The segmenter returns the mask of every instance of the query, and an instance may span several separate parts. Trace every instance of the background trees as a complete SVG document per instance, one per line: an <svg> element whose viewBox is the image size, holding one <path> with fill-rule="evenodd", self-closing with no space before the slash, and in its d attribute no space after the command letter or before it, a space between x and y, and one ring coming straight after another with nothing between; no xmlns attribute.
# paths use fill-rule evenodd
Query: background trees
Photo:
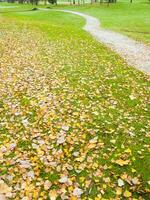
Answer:
<svg viewBox="0 0 150 200"><path fill-rule="evenodd" d="M41 0L43 1L37 0L7 0L8 3L12 3L17 2L21 4L27 3L30 4L35 5L33 4L38 5L39 2L43 2L45 6L47 3L53 4L57 4L57 0ZM96 3L116 3L116 0L89 0L89 3L93 4ZM69 3L74 5L76 4L80 5L78 4L85 4L85 0L68 0ZM61 0L60 1L61 3Z"/></svg>
<svg viewBox="0 0 150 200"><path fill-rule="evenodd" d="M68 1L68 3L75 5L76 4L81 5L79 4L92 3L90 4L99 3L108 3L108 4L112 3L116 3L118 1L116 0L86 0L88 1L84 0L66 0L67 1L61 0L63 1L59 0L59 2L66 3ZM17 2L21 4L26 3L38 5L39 2L43 2L45 6L48 3L53 4L57 4L58 0L5 0L9 3L12 3ZM130 3L134 2L132 1L134 0L129 0ZM150 1L150 0L147 0L149 1Z"/></svg>
<svg viewBox="0 0 150 200"><path fill-rule="evenodd" d="M34 5L38 5L39 1L40 0L7 0L8 3L13 3L17 2L21 4L28 3L29 5L29 3L33 5L36 4Z"/></svg>

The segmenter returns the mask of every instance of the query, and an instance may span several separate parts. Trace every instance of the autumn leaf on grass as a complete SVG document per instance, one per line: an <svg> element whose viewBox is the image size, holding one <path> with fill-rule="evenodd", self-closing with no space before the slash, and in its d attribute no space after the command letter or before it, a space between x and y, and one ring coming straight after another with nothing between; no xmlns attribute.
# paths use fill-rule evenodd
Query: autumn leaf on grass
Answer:
<svg viewBox="0 0 150 200"><path fill-rule="evenodd" d="M120 187L124 186L124 181L122 179L118 179L118 186Z"/></svg>
<svg viewBox="0 0 150 200"><path fill-rule="evenodd" d="M6 199L5 195L1 194L0 195L0 200L6 200Z"/></svg>
<svg viewBox="0 0 150 200"><path fill-rule="evenodd" d="M52 190L49 192L49 196L50 200L56 200L58 195L57 196L57 191L56 190Z"/></svg>
<svg viewBox="0 0 150 200"><path fill-rule="evenodd" d="M62 130L67 131L69 130L69 126L65 125L62 125Z"/></svg>
<svg viewBox="0 0 150 200"><path fill-rule="evenodd" d="M130 148L127 149L123 152L127 153L132 154L132 152Z"/></svg>
<svg viewBox="0 0 150 200"><path fill-rule="evenodd" d="M92 143L90 144L88 144L87 148L90 149L97 147L96 146L96 144Z"/></svg>
<svg viewBox="0 0 150 200"><path fill-rule="evenodd" d="M131 192L130 192L127 190L126 190L123 195L125 195L123 196L127 198L131 197Z"/></svg>
<svg viewBox="0 0 150 200"><path fill-rule="evenodd" d="M73 190L73 195L79 197L83 194L83 190L77 187Z"/></svg>
<svg viewBox="0 0 150 200"><path fill-rule="evenodd" d="M47 190L51 187L52 184L51 183L49 180L46 180L44 184L44 189Z"/></svg>
<svg viewBox="0 0 150 200"><path fill-rule="evenodd" d="M130 162L130 160L125 160L120 159L113 161L113 162L121 166L128 165Z"/></svg>
<svg viewBox="0 0 150 200"><path fill-rule="evenodd" d="M71 196L70 200L77 200L78 198L74 196Z"/></svg>
<svg viewBox="0 0 150 200"><path fill-rule="evenodd" d="M68 182L68 178L65 174L64 177L63 175L59 181L61 183L67 183Z"/></svg>
<svg viewBox="0 0 150 200"><path fill-rule="evenodd" d="M121 195L122 193L122 188L118 187L116 189L116 193L117 195Z"/></svg>
<svg viewBox="0 0 150 200"><path fill-rule="evenodd" d="M79 162L83 162L85 160L85 156L79 156L81 157L74 159Z"/></svg>
<svg viewBox="0 0 150 200"><path fill-rule="evenodd" d="M7 185L3 180L0 180L0 194L6 194L6 196L9 196L11 193L12 188Z"/></svg>
<svg viewBox="0 0 150 200"><path fill-rule="evenodd" d="M136 177L135 177L131 180L134 185L140 184L139 179Z"/></svg>
<svg viewBox="0 0 150 200"><path fill-rule="evenodd" d="M135 96L131 94L130 97L129 95L130 100L135 100L137 98Z"/></svg>

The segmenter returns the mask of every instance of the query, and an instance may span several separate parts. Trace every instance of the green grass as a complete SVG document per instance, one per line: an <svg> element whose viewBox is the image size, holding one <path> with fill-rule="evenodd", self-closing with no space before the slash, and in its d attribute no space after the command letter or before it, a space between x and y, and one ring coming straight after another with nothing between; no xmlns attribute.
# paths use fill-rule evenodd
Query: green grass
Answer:
<svg viewBox="0 0 150 200"><path fill-rule="evenodd" d="M150 3L149 1L141 0L137 0L132 3L132 4L127 1L122 1L124 0L120 1L116 4L111 4L109 7L106 3L99 5L100 4L96 4L90 5L92 4L76 6L65 5L67 6L61 5L56 6L60 8L61 8L74 10L89 14L90 15L96 17L101 21L101 25L103 28L110 29L114 31L122 33L134 39L145 43L149 45L150 43L150 13L149 11L150 7ZM15 10L25 7L23 8L31 8L33 7L29 5L25 5L18 8L12 9ZM18 4L12 4L2 3L1 5L7 6L12 5L17 5L18 7ZM42 5L38 5L42 7L44 6Z"/></svg>
<svg viewBox="0 0 150 200"><path fill-rule="evenodd" d="M139 1L134 1L132 4L127 1L120 2L120 1L116 4L112 4L108 7L107 4L98 5L100 4L95 5L91 5L73 6L60 6L61 8L65 8L82 12L98 18L101 22L102 27L108 29L110 29L114 31L122 33L139 41L141 41L149 45L150 43L150 11L149 13L150 7L150 2L143 0Z"/></svg>
<svg viewBox="0 0 150 200"><path fill-rule="evenodd" d="M3 157L0 164L4 182L13 188L14 195L11 199L21 199L25 196L33 199L48 199L48 194L50 190L56 190L59 200L63 192L71 199L74 188L78 186L84 191L80 199L115 199L119 197L123 199L125 190L129 190L132 194L132 198L143 198L148 199L149 186L148 182L150 178L149 173L149 137L148 132L150 128L148 124L149 116L149 109L148 105L149 97L149 76L129 66L116 54L97 42L88 34L83 30L84 20L77 16L64 13L54 12L34 11L35 12L0 13L0 19L1 23L0 30L0 47L2 54L0 58L0 68L2 73L0 75L0 92L1 96L0 105L0 153ZM65 133L66 141L62 144L58 145L58 138L64 124L70 129ZM120 196L116 195L117 182L120 177L124 182ZM21 168L18 160L29 160L31 164L31 168ZM70 185L60 183L59 180L62 175L68 177ZM46 179L51 182L51 187L48 191L44 189L43 185ZM19 188L18 193L14 188L17 184L24 185L25 181L27 185L26 189ZM116 161L120 159L128 162L121 167ZM31 179L27 177L28 171L34 171L34 178ZM97 137L94 146L90 146L90 140ZM139 180L138 184L133 185L132 182L136 176ZM13 181L8 181L7 175L13 175ZM16 147L12 149L9 148L12 143L16 143ZM30 6L22 6L21 8L25 9L30 8ZM72 156L74 152L78 152L77 157ZM7 153L3 153L4 149L5 146ZM21 178L24 173L24 180ZM33 195L37 192L37 197Z"/></svg>

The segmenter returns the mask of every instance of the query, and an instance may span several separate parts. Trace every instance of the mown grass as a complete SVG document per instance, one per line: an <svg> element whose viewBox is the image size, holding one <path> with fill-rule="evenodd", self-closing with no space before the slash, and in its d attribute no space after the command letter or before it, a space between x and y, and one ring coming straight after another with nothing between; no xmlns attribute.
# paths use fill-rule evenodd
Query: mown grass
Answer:
<svg viewBox="0 0 150 200"><path fill-rule="evenodd" d="M122 33L128 36L145 43L149 45L150 43L150 11L149 13L150 7L150 2L143 0L139 1L134 1L133 3L129 3L129 1L120 1L116 4L110 4L110 7L106 4L99 5L99 4L94 5L88 4L90 5L72 6L65 6L65 8L62 4L60 7L78 11L89 14L90 15L98 18L101 22L102 27L108 29L114 30L114 31Z"/></svg>
<svg viewBox="0 0 150 200"><path fill-rule="evenodd" d="M126 190L131 192L131 199L136 198L148 198L149 188L149 133L149 110L148 106L149 98L149 77L133 68L128 66L119 56L97 42L89 35L81 29L84 23L83 18L69 14L56 12L35 11L31 12L24 12L0 14L1 25L0 28L1 37L0 44L3 52L0 61L0 69L2 70L0 82L1 106L0 118L2 122L0 125L0 146L7 149L7 154L3 155L3 151L0 152L3 157L1 170L2 178L7 184L13 188L14 196L9 197L13 199L20 199L25 196L32 199L47 199L50 190L55 190L59 200L64 192L68 198L77 199L73 194L73 190L77 187L82 189L83 193L80 199L105 199L128 198L124 193ZM65 133L66 140L62 144L58 144L57 141L63 124L70 128ZM29 160L32 168L22 169L19 164L19 159L24 160ZM120 177L124 182L122 189L121 194L117 194L118 185L117 181ZM70 184L66 183L63 184L58 181L62 175L67 176ZM52 185L47 191L43 187L45 180L49 180ZM34 171L35 177L31 179L25 175L31 170ZM26 188L20 187L18 191L14 188L18 184L24 185L25 181L27 185ZM16 143L16 147L10 151L9 146L12 143ZM12 182L7 182L7 175L14 177ZM133 178L138 178L138 182L133 184ZM92 138L97 138L94 143L90 142ZM74 151L78 153L77 157L73 156ZM122 164L118 164L118 160L121 160ZM9 161L10 157L15 163ZM38 145L37 150L33 145ZM57 163L53 167L52 162ZM22 174L24 174L24 178L22 181ZM127 164L123 163L127 160Z"/></svg>
<svg viewBox="0 0 150 200"><path fill-rule="evenodd" d="M148 1L142 0L134 1L133 3L129 3L129 1L122 1L124 0L120 1L116 4L110 4L109 7L106 3L100 4L95 4L91 5L91 4L71 6L69 5L60 5L56 6L57 8L68 9L79 11L93 16L98 18L101 22L101 26L104 28L113 30L114 31L122 33L134 39L145 43L149 45L150 43L150 11L149 13L150 6L150 2ZM19 6L18 8L13 8L13 10L16 10L21 8L25 8L25 9L34 7L36 6L24 5ZM8 6L19 5L17 4L13 4L3 3L1 5ZM39 5L39 7L46 7L43 5ZM6 9L5 7L5 11L10 9L11 8ZM51 9L52 8L54 7L50 5Z"/></svg>

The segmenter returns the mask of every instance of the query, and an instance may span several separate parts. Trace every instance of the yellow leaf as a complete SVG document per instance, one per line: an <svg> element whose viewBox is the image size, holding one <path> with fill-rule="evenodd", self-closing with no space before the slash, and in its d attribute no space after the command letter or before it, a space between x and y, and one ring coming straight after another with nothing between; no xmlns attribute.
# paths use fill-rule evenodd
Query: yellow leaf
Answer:
<svg viewBox="0 0 150 200"><path fill-rule="evenodd" d="M44 155L44 151L40 150L42 149L37 149L37 151L38 155L43 156Z"/></svg>
<svg viewBox="0 0 150 200"><path fill-rule="evenodd" d="M73 187L71 186L68 187L69 192L72 192L73 191Z"/></svg>
<svg viewBox="0 0 150 200"><path fill-rule="evenodd" d="M45 194L43 190L40 194L41 197L42 195L42 198Z"/></svg>
<svg viewBox="0 0 150 200"><path fill-rule="evenodd" d="M96 163L94 163L93 166L94 169L99 167L100 166Z"/></svg>
<svg viewBox="0 0 150 200"><path fill-rule="evenodd" d="M127 189L124 193L124 197L128 197L126 198L131 197L131 191L130 193Z"/></svg>
<svg viewBox="0 0 150 200"><path fill-rule="evenodd" d="M131 155L132 152L130 148L129 148L125 150L126 153L130 153Z"/></svg>
<svg viewBox="0 0 150 200"><path fill-rule="evenodd" d="M0 182L0 194L6 194L11 192L12 188L7 185L2 179Z"/></svg>
<svg viewBox="0 0 150 200"><path fill-rule="evenodd" d="M57 196L57 191L56 190L52 190L49 192L49 196L50 200L56 200L56 199L58 195Z"/></svg>
<svg viewBox="0 0 150 200"><path fill-rule="evenodd" d="M108 185L104 184L101 186L105 189L108 187L106 186Z"/></svg>
<svg viewBox="0 0 150 200"><path fill-rule="evenodd" d="M33 197L34 199L38 199L39 191L38 190L34 190L33 193Z"/></svg>
<svg viewBox="0 0 150 200"><path fill-rule="evenodd" d="M105 183L109 183L110 182L110 178L108 177L104 178L103 179Z"/></svg>
<svg viewBox="0 0 150 200"><path fill-rule="evenodd" d="M87 148L91 149L96 147L96 144L94 143L90 143L92 144L89 144Z"/></svg>
<svg viewBox="0 0 150 200"><path fill-rule="evenodd" d="M133 173L137 172L136 171L133 167L131 171L133 172L131 173Z"/></svg>
<svg viewBox="0 0 150 200"><path fill-rule="evenodd" d="M116 189L116 193L117 195L121 195L122 193L122 188L118 187Z"/></svg>
<svg viewBox="0 0 150 200"><path fill-rule="evenodd" d="M85 187L89 187L89 186L91 182L90 180L86 180L85 183Z"/></svg>
<svg viewBox="0 0 150 200"><path fill-rule="evenodd" d="M82 137L84 140L86 138L86 134L83 134Z"/></svg>
<svg viewBox="0 0 150 200"><path fill-rule="evenodd" d="M128 160L124 161L126 160L119 159L115 161L115 163L121 166L128 165L130 161Z"/></svg>
<svg viewBox="0 0 150 200"><path fill-rule="evenodd" d="M77 197L73 196L71 196L70 200L77 200Z"/></svg>
<svg viewBox="0 0 150 200"><path fill-rule="evenodd" d="M83 182L84 182L85 178L86 177L80 177L80 181Z"/></svg>
<svg viewBox="0 0 150 200"><path fill-rule="evenodd" d="M47 190L51 187L52 184L51 183L49 180L46 180L44 183L44 189Z"/></svg>
<svg viewBox="0 0 150 200"><path fill-rule="evenodd" d="M76 161L81 162L83 162L85 158L86 157L82 156L78 158L76 158Z"/></svg>

